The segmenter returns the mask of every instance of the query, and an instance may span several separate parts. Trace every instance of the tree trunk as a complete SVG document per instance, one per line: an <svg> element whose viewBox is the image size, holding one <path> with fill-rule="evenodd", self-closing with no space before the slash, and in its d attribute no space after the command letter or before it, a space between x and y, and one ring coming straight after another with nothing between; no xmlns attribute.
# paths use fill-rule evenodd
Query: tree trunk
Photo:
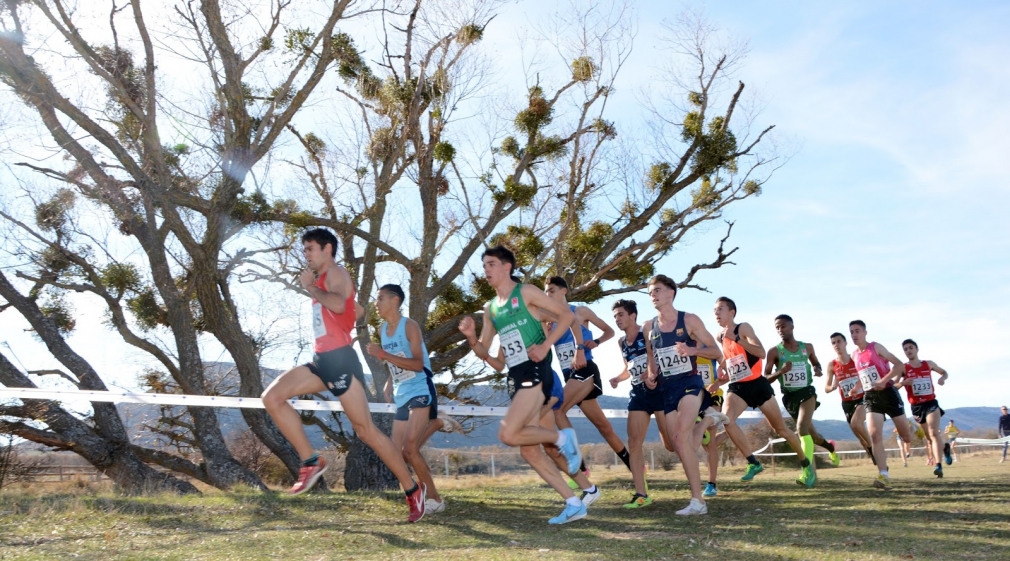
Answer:
<svg viewBox="0 0 1010 561"><path fill-rule="evenodd" d="M385 491L399 488L399 482L374 451L363 442L355 434L349 438L349 450L346 458L344 479L346 491ZM391 432L393 419L391 415L385 414L373 415L373 421L380 430L388 436Z"/></svg>

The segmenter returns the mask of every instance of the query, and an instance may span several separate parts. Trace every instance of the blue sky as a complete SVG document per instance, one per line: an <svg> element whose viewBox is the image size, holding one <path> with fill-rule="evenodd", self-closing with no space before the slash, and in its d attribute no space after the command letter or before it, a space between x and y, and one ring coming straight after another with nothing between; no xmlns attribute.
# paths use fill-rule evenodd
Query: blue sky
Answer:
<svg viewBox="0 0 1010 561"><path fill-rule="evenodd" d="M737 74L762 110L758 123L773 124L791 160L766 184L762 195L737 205L725 215L736 222L732 243L741 247L733 259L738 264L697 278L713 292L684 291L676 300L679 308L698 313L713 331L712 303L717 295L728 295L738 302L741 320L752 323L767 346L776 342L771 318L785 312L795 317L797 338L814 343L824 361L831 357L828 336L858 317L868 323L870 337L900 355L899 342L908 336L919 341L922 358L934 360L951 372L951 379L938 395L943 407L1001 405L1010 401L1001 366L1006 360L1010 242L1003 209L1010 203L1010 108L1005 100L1010 87L1010 39L1003 28L1010 19L1010 4L991 2L955 3L900 3L720 2L704 7L709 19L729 34L749 40L750 54ZM666 2L635 2L639 33L612 106L619 123L643 118L634 93L648 87L655 63L665 55L657 48L661 21L675 17L684 6ZM85 307L90 314L70 342L114 382L128 387L144 363L99 326L99 313ZM515 38L521 28L558 4L522 2L506 5L486 35L487 48L502 60L516 60ZM713 229L662 261L658 270L679 279L690 265L710 258L722 232ZM0 325L0 336L31 369L48 367L43 350L9 311ZM615 343L597 353L605 378L618 374L620 364ZM836 396L824 397L817 418L843 418ZM651 306L644 295L636 295L644 320ZM609 300L593 307L609 319ZM606 393L627 396L626 385ZM210 351L207 360L227 359ZM288 354L274 366L288 366Z"/></svg>

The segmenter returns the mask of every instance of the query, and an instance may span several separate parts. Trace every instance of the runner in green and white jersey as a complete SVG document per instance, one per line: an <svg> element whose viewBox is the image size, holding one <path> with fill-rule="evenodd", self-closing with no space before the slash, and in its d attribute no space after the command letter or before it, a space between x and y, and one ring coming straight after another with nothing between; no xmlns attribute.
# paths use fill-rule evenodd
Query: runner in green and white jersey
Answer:
<svg viewBox="0 0 1010 561"><path fill-rule="evenodd" d="M832 463L837 467L840 461L833 442L826 440L816 430L813 423L814 412L819 406L812 376L823 376L822 369L811 344L797 341L793 334L794 323L791 317L784 313L775 318L774 324L782 342L768 351L764 375L770 381L779 380L783 394L782 403L796 423L798 433L801 439L804 453L808 458L813 458L815 444L828 450Z"/></svg>
<svg viewBox="0 0 1010 561"><path fill-rule="evenodd" d="M503 444L520 447L522 456L541 477L565 499L566 505L562 514L548 521L552 524L562 524L586 517L586 506L567 485L554 462L544 452L540 445L556 445L567 462L569 474L577 472L582 460L575 433L572 429L550 430L540 426L541 406L550 400L554 377L551 368L551 348L563 334L564 330L556 330L547 336L540 322L547 319L569 327L575 319L572 311L533 285L523 284L514 276L515 258L511 251L501 245L485 250L482 259L486 279L497 294L484 308L483 323L480 339L477 338L474 320L468 316L462 319L459 326L475 355L485 361L490 357L488 349L497 334L504 360L508 367L508 381L512 402L500 426L499 437Z"/></svg>

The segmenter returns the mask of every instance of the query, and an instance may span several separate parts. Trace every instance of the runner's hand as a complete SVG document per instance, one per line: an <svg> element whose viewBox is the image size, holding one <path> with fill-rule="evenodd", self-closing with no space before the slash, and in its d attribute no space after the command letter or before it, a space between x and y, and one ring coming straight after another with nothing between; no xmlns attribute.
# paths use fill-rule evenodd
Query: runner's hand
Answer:
<svg viewBox="0 0 1010 561"><path fill-rule="evenodd" d="M527 354L530 359L535 362L539 362L545 359L550 349L543 343L528 346Z"/></svg>
<svg viewBox="0 0 1010 561"><path fill-rule="evenodd" d="M618 377L614 377L610 379L610 383L611 387L616 389L620 383L619 376Z"/></svg>
<svg viewBox="0 0 1010 561"><path fill-rule="evenodd" d="M301 273L299 279L301 285L304 289L308 291L311 287L315 285L316 279L316 274L309 268L305 268Z"/></svg>
<svg viewBox="0 0 1010 561"><path fill-rule="evenodd" d="M587 340L589 341L584 341L584 348L588 350L592 350L598 347L599 346L596 342L595 340Z"/></svg>
<svg viewBox="0 0 1010 561"><path fill-rule="evenodd" d="M675 344L675 349L678 354L683 357L695 356L697 351L697 347L690 347L683 342L679 342Z"/></svg>
<svg viewBox="0 0 1010 561"><path fill-rule="evenodd" d="M883 391L886 387L887 382L885 380L881 379L874 383L872 386L873 391Z"/></svg>
<svg viewBox="0 0 1010 561"><path fill-rule="evenodd" d="M657 388L657 381L655 376L650 377L646 376L643 380L646 387L651 390Z"/></svg>
<svg viewBox="0 0 1010 561"><path fill-rule="evenodd" d="M729 381L729 376L724 364L720 363L717 369L717 379L723 382Z"/></svg>
<svg viewBox="0 0 1010 561"><path fill-rule="evenodd" d="M715 394L719 389L719 385L715 383L709 385L706 389L710 394L715 395Z"/></svg>
<svg viewBox="0 0 1010 561"><path fill-rule="evenodd" d="M382 347L374 343L369 343L366 348L366 352L371 356L379 359L383 351Z"/></svg>
<svg viewBox="0 0 1010 561"><path fill-rule="evenodd" d="M465 317L461 319L458 327L461 333L462 333L467 337L468 341L476 339L475 324L473 318L469 316L465 316Z"/></svg>
<svg viewBox="0 0 1010 561"><path fill-rule="evenodd" d="M587 366L587 361L585 357L584 351L580 349L576 351L575 357L573 358L572 367L573 370L578 370L583 368Z"/></svg>

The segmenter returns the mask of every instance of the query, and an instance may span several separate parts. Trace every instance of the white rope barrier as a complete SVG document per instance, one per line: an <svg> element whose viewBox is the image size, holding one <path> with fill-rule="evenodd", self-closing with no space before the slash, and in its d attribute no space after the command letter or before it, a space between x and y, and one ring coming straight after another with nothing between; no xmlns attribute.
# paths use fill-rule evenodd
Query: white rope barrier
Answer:
<svg viewBox="0 0 1010 561"><path fill-rule="evenodd" d="M987 439L965 438L957 437L949 441L953 444L964 445L1002 446L1010 442L1010 436L1006 436L998 439Z"/></svg>
<svg viewBox="0 0 1010 561"><path fill-rule="evenodd" d="M767 450L774 444L786 442L784 438L770 440L764 447L752 454L756 456L771 457L796 456L795 452L774 453L764 452ZM854 450L842 451L838 450L836 454L865 454L866 450ZM822 452L815 452L815 455L828 455L829 452L824 451ZM886 448L885 451L900 451L900 448ZM925 446L911 448L911 450L925 450Z"/></svg>
<svg viewBox="0 0 1010 561"><path fill-rule="evenodd" d="M51 400L145 404L152 405L173 405L264 409L261 398L147 393L117 391L59 390L32 388L0 388L0 398L38 399ZM507 411L507 407L497 407L439 404L438 409L456 416L503 417ZM288 402L297 410L334 411L344 411L340 401L325 401L292 399ZM370 412L391 414L396 412L395 404L383 403L369 403ZM622 409L602 409L607 418L627 418L629 411ZM746 411L739 418L763 418L759 411ZM581 411L573 409L568 412L568 417L586 417Z"/></svg>

